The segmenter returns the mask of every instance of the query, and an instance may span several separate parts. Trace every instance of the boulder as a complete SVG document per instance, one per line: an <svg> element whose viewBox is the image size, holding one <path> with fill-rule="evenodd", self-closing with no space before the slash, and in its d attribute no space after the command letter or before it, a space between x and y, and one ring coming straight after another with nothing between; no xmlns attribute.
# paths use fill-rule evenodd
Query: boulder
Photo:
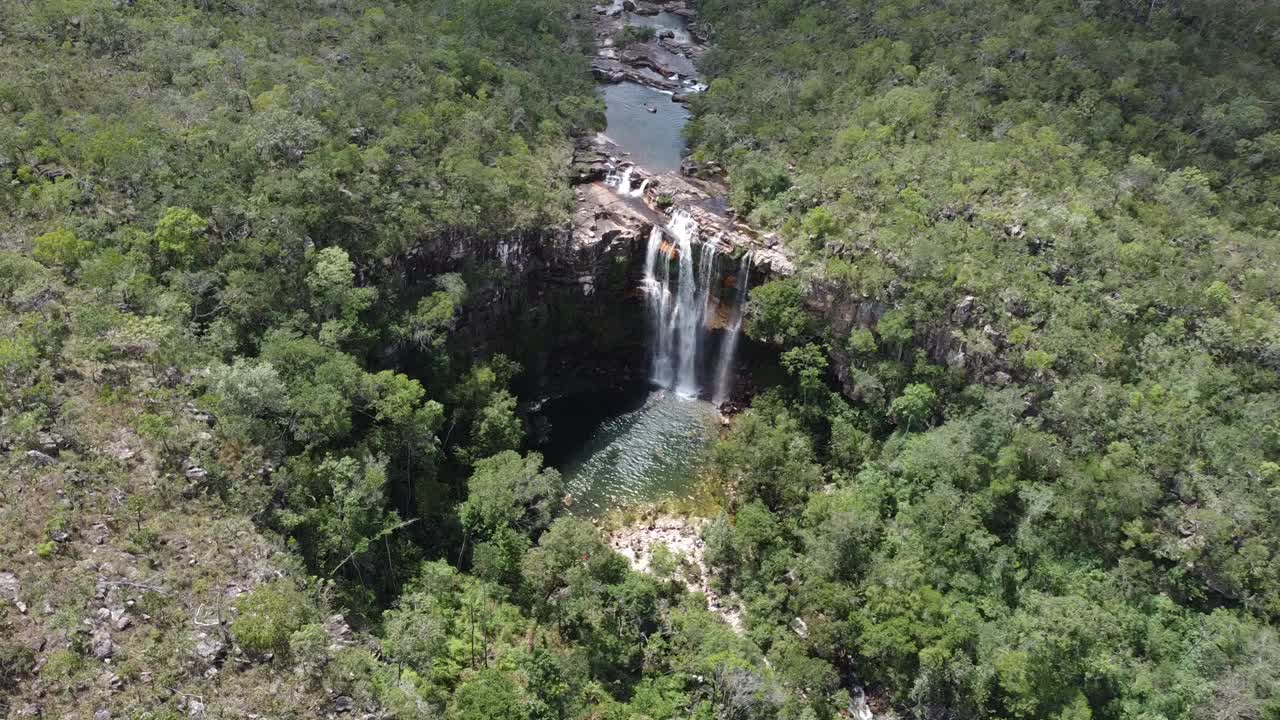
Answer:
<svg viewBox="0 0 1280 720"><path fill-rule="evenodd" d="M93 656L97 659L102 660L108 659L116 653L117 646L113 641L109 632L103 629L99 629L94 631L91 637L91 648Z"/></svg>
<svg viewBox="0 0 1280 720"><path fill-rule="evenodd" d="M56 459L48 454L38 450L29 450L26 454L27 459L36 466L43 467L56 463Z"/></svg>
<svg viewBox="0 0 1280 720"><path fill-rule="evenodd" d="M216 661L226 653L226 645L221 638L211 636L207 633L202 632L198 635L195 647L195 653L197 657L203 661L212 663Z"/></svg>
<svg viewBox="0 0 1280 720"><path fill-rule="evenodd" d="M20 582L16 574L9 572L0 572L0 599L4 599L16 601L18 597L20 589Z"/></svg>

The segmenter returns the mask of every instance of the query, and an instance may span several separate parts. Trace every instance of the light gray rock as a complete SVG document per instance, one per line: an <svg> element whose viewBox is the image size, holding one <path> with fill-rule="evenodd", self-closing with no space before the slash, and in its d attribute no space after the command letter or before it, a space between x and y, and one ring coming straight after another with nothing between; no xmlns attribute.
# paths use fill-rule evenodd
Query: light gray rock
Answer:
<svg viewBox="0 0 1280 720"><path fill-rule="evenodd" d="M0 572L0 598L11 600L16 600L19 594L20 588L20 582L16 574L9 572Z"/></svg>
<svg viewBox="0 0 1280 720"><path fill-rule="evenodd" d="M195 647L195 652L198 657L207 662L212 662L218 659L226 650L226 645L220 638L212 636L206 633L199 633Z"/></svg>
<svg viewBox="0 0 1280 720"><path fill-rule="evenodd" d="M38 450L30 450L25 454L28 460L37 466L43 467L56 463L56 458Z"/></svg>
<svg viewBox="0 0 1280 720"><path fill-rule="evenodd" d="M109 632L105 630L95 630L91 637L91 647L93 656L97 659L102 660L108 659L115 654L117 647L113 641Z"/></svg>

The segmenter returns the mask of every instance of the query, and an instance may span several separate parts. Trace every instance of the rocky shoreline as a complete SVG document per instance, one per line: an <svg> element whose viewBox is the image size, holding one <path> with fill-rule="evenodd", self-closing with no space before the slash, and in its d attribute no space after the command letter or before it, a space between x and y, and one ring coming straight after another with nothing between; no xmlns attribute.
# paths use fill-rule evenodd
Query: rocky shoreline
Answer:
<svg viewBox="0 0 1280 720"><path fill-rule="evenodd" d="M597 5L594 9L596 20L597 51L591 65L593 74L601 83L632 81L657 89L674 93L674 101L681 102L687 100L688 94L702 89L697 79L695 64L705 50L706 36L697 23L695 10L681 0L666 2L635 2L631 0L620 0L608 5ZM649 40L619 44L618 40L627 26L628 15L652 17L666 13L684 18L687 23L687 31L679 33L672 29L656 29Z"/></svg>
<svg viewBox="0 0 1280 720"><path fill-rule="evenodd" d="M751 252L753 271L768 276L793 275L796 266L785 255L776 237L760 234L739 219L727 203L727 190L718 167L700 167L686 158L678 172L655 173L635 163L608 137L607 132L580 139L574 153L570 175L576 187L577 209L572 226L575 242L588 246L625 236L636 241L646 237L649 226L669 223L669 214L679 207L696 221L699 242L716 242L719 252L735 257ZM595 6L594 28L598 47L592 63L593 74L603 84L633 82L670 95L673 102L686 102L689 96L705 90L694 64L706 50L706 35L698 24L695 11L683 0L667 2L638 2L619 0L612 4ZM629 27L627 15L650 16L666 13L688 19L686 38L677 37L675 31L656 31L652 39L640 42L622 42L623 31Z"/></svg>
<svg viewBox="0 0 1280 720"><path fill-rule="evenodd" d="M711 573L705 561L705 544L701 536L708 523L707 519L669 515L649 515L608 533L607 542L614 551L625 557L634 570L655 575L655 551L664 546L677 565L674 577L691 592L705 594L708 610L722 618L739 635L745 630L744 617L740 599L735 596L721 596L711 585Z"/></svg>

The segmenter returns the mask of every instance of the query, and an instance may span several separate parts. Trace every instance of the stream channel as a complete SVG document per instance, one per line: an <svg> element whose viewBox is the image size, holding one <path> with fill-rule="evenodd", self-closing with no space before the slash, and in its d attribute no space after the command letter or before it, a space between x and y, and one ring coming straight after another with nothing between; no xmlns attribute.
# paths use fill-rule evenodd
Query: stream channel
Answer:
<svg viewBox="0 0 1280 720"><path fill-rule="evenodd" d="M542 415L550 424L550 436L543 448L548 464L559 468L572 501L570 512L591 518L617 508L691 497L697 471L719 429L719 414L711 402L710 382L678 392L660 381L657 356L651 383L625 391L563 398L549 404ZM607 135L623 158L651 173L678 172L685 147L682 131L690 115L685 106L672 100L672 94L632 81L604 85L602 93L606 103ZM671 31L686 43L690 40L684 16L665 12L648 16L625 13L626 23ZM671 321L660 315L654 324L677 325L676 312L670 312ZM675 295L666 284L657 289L665 299ZM657 266L652 254L647 262Z"/></svg>

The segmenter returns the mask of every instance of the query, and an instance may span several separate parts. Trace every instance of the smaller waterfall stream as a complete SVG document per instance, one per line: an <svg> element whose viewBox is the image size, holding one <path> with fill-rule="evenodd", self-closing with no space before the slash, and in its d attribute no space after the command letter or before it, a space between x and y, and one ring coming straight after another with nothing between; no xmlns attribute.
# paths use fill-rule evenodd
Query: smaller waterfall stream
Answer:
<svg viewBox="0 0 1280 720"><path fill-rule="evenodd" d="M695 361L697 368L705 367L705 356L707 352L707 337L713 317L713 310L710 305L711 293L711 287L716 277L715 272L715 263L717 252L717 245L716 240L702 244L697 275L699 279L699 295L695 302L699 315L698 322L703 331L697 334L697 345L695 349Z"/></svg>
<svg viewBox="0 0 1280 720"><path fill-rule="evenodd" d="M736 279L737 288L736 299L731 322L726 331L726 336L723 342L715 375L713 402L718 405L728 400L732 389L733 361L741 331L749 282L751 259L751 252L743 255Z"/></svg>

